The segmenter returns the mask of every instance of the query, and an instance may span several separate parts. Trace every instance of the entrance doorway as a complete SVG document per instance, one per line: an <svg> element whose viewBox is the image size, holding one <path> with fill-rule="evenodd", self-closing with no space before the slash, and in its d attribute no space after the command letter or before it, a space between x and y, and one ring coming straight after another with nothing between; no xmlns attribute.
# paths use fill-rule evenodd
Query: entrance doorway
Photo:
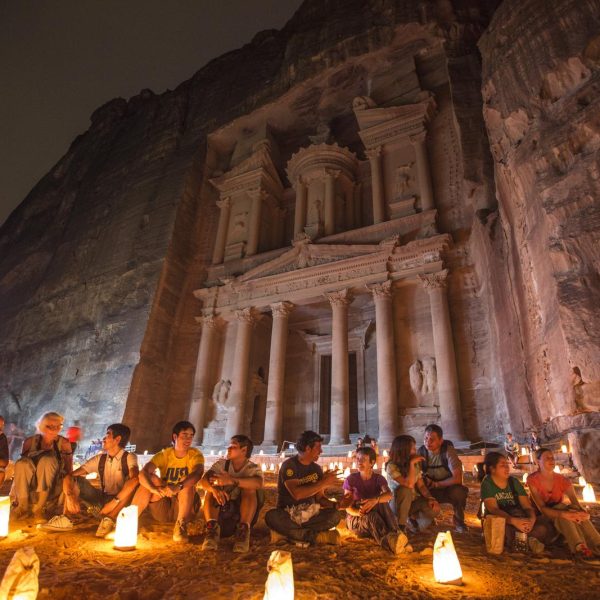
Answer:
<svg viewBox="0 0 600 600"><path fill-rule="evenodd" d="M332 374L332 356L329 354L320 356L320 374L319 434L328 435L331 433L331 396ZM357 381L357 359L356 352L349 352L348 357L349 379L349 425L350 429L349 433L359 433Z"/></svg>

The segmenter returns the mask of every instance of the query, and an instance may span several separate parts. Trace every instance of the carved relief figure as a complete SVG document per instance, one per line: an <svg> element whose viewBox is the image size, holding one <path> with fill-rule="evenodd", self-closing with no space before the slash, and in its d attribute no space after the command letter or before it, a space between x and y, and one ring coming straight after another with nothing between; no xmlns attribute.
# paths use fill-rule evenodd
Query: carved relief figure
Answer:
<svg viewBox="0 0 600 600"><path fill-rule="evenodd" d="M424 394L430 393L435 391L437 384L437 374L435 358L431 357L425 357L423 360L423 387L422 389Z"/></svg>
<svg viewBox="0 0 600 600"><path fill-rule="evenodd" d="M423 385L423 372L422 365L421 361L417 359L411 365L409 369L409 374L410 384L414 394L418 398L420 397Z"/></svg>
<svg viewBox="0 0 600 600"><path fill-rule="evenodd" d="M215 386L213 390L212 400L217 409L221 408L226 410L228 407L227 402L231 385L231 381L221 379Z"/></svg>
<svg viewBox="0 0 600 600"><path fill-rule="evenodd" d="M248 216L248 212L241 212L234 215L233 222L233 229L232 234L236 237L244 234L246 230L246 225Z"/></svg>
<svg viewBox="0 0 600 600"><path fill-rule="evenodd" d="M413 162L397 167L396 172L395 194L398 199L409 194L414 188L414 183L413 168L414 164Z"/></svg>

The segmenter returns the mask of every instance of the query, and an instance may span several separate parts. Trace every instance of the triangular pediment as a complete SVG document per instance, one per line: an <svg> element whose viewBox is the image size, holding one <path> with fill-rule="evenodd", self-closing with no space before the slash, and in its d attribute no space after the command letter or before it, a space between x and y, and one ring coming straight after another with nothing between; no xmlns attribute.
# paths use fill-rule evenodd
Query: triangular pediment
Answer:
<svg viewBox="0 0 600 600"><path fill-rule="evenodd" d="M237 282L247 282L294 271L300 271L308 268L315 267L361 257L382 251L381 245L366 244L362 245L326 244L315 244L308 242L295 243L293 247L276 258L253 268L237 278Z"/></svg>
<svg viewBox="0 0 600 600"><path fill-rule="evenodd" d="M431 98L425 101L413 104L385 107L377 107L367 108L362 105L355 108L354 112L361 131L365 131L386 124L390 124L396 121L401 123L426 122L432 115L435 110L435 102Z"/></svg>

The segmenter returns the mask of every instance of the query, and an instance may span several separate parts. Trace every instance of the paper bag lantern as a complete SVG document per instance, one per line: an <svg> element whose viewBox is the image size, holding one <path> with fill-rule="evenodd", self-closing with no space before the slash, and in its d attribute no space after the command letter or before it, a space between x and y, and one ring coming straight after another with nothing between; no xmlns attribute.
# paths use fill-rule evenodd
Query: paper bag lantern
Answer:
<svg viewBox="0 0 600 600"><path fill-rule="evenodd" d="M433 567L435 580L440 583L447 584L462 585L462 571L460 565L454 546L450 531L444 532L440 532L437 537L434 545L433 558Z"/></svg>
<svg viewBox="0 0 600 600"><path fill-rule="evenodd" d="M268 577L265 586L265 592L263 600L294 600L294 586L292 556L290 552L285 551L275 550L271 554L267 564Z"/></svg>
<svg viewBox="0 0 600 600"><path fill-rule="evenodd" d="M583 487L584 487L588 484L587 483L584 477L582 476L581 475L578 479L578 484Z"/></svg>
<svg viewBox="0 0 600 600"><path fill-rule="evenodd" d="M522 477L522 482L525 484L527 481L528 477L528 473L524 473Z"/></svg>
<svg viewBox="0 0 600 600"><path fill-rule="evenodd" d="M526 456L528 454L528 450L526 446L522 446L524 447L521 447L521 454L522 456Z"/></svg>
<svg viewBox="0 0 600 600"><path fill-rule="evenodd" d="M262 472L263 472L267 471L267 467L266 463L262 463L261 466L261 468Z"/></svg>
<svg viewBox="0 0 600 600"><path fill-rule="evenodd" d="M591 484L587 483L584 488L583 491L583 501L587 503L595 503L596 501L595 493L593 488Z"/></svg>
<svg viewBox="0 0 600 600"><path fill-rule="evenodd" d="M560 467L557 465L556 464L553 470L555 474L556 473L560 474Z"/></svg>
<svg viewBox="0 0 600 600"><path fill-rule="evenodd" d="M123 551L133 550L136 548L138 527L138 507L134 505L121 509L117 519L114 542L114 548Z"/></svg>
<svg viewBox="0 0 600 600"><path fill-rule="evenodd" d="M568 452L568 448L566 444L562 444L561 447L561 452L565 454L569 453Z"/></svg>
<svg viewBox="0 0 600 600"><path fill-rule="evenodd" d="M32 547L25 547L17 550L13 556L9 564L0 583L0 598L4 599L23 600L36 600L38 595L39 587L38 579L40 567L39 559Z"/></svg>
<svg viewBox="0 0 600 600"><path fill-rule="evenodd" d="M388 458L389 456L389 454L387 450L383 450L383 456L384 458Z"/></svg>
<svg viewBox="0 0 600 600"><path fill-rule="evenodd" d="M10 503L10 496L4 496L0 498L0 538L4 538L8 536L9 530Z"/></svg>
<svg viewBox="0 0 600 600"><path fill-rule="evenodd" d="M352 452L350 449L347 454L348 459L349 458L352 458Z"/></svg>

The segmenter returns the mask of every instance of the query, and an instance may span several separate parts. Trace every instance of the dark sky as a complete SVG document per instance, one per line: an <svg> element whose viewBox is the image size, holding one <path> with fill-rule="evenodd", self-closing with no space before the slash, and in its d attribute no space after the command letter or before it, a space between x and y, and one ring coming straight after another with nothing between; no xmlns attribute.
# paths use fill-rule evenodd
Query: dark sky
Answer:
<svg viewBox="0 0 600 600"><path fill-rule="evenodd" d="M88 128L90 116L94 109L114 97L131 97L145 87L159 93L186 80L211 59L250 41L259 30L282 27L300 5L302 0L175 0L0 0L0 226L37 182L65 153L74 137Z"/></svg>

